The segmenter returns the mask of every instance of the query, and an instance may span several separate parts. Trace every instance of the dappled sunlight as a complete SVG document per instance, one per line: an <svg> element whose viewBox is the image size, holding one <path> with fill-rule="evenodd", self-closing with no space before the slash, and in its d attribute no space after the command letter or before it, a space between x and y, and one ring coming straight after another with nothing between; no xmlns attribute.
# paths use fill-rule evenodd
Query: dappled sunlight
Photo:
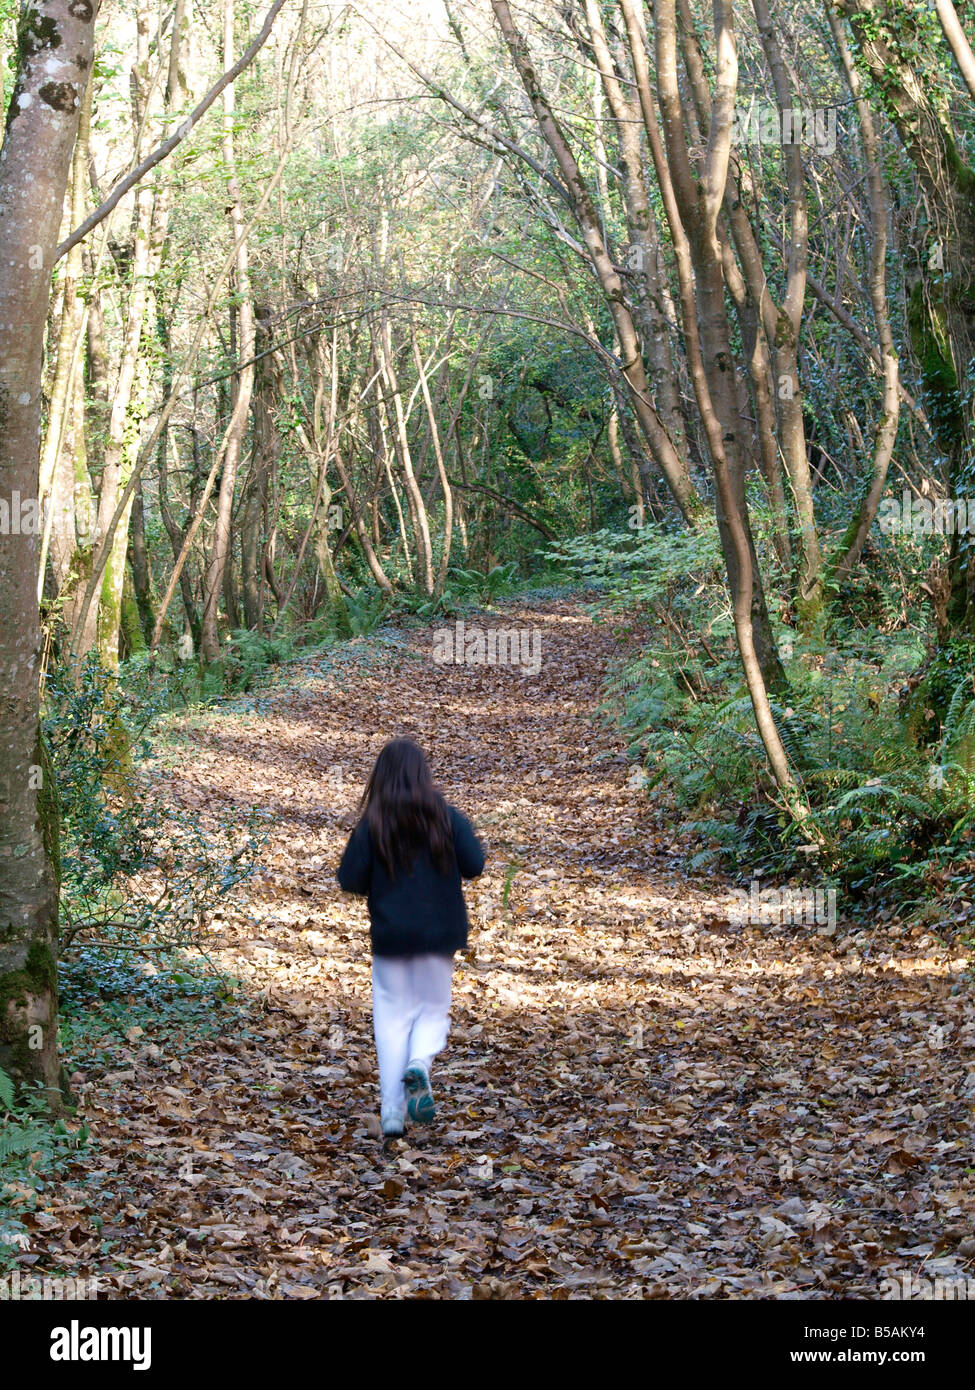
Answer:
<svg viewBox="0 0 975 1390"><path fill-rule="evenodd" d="M369 1297L428 1292L459 1297L486 1274L523 1297L558 1280L575 1289L749 1296L776 1291L872 1297L906 1241L925 1250L945 1212L970 1205L966 1048L975 1047L969 1006L950 990L967 957L908 938L880 943L864 930L730 922L733 895L718 881L695 877L627 782L628 766L611 732L586 718L614 641L576 610L555 604L533 616L553 633L532 702L492 700L508 673L465 674L395 654L347 684L289 684L287 669L255 713L230 708L200 719L161 756L175 803L272 807L269 845L237 904L212 919L206 950L241 982L258 1015L239 1038L220 1036L172 1062L163 1087L134 1097L146 1154L129 1182L152 1190L155 1205L141 1236L148 1248L174 1248L198 1291L241 1297L270 1279L290 1297L314 1296L323 1289ZM456 961L452 1036L434 1074L442 1115L430 1133L412 1131L386 1151L379 1144L367 919L364 904L341 895L333 874L377 745L406 728L426 741L446 790L472 817L488 847L488 871L468 889L472 943ZM116 1093L100 1080L90 1100L110 1151ZM193 1175L159 1208L159 1192L179 1170ZM148 1065L136 1046L136 1075Z"/></svg>

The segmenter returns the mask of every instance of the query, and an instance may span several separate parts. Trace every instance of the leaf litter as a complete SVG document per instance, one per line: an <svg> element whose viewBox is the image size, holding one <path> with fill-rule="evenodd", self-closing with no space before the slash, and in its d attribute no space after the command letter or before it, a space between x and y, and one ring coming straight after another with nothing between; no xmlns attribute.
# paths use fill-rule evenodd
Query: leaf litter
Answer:
<svg viewBox="0 0 975 1390"><path fill-rule="evenodd" d="M429 630L376 636L298 660L258 695L182 719L157 770L175 806L270 812L270 840L242 907L212 921L206 952L244 983L244 1020L173 1046L136 1027L112 1044L111 1065L78 1075L83 1115L98 1142L33 1214L28 1268L93 1276L110 1298L878 1298L884 1278L971 1274L975 1249L971 1140L975 1087L975 1018L963 950L886 927L825 936L806 926L735 924L729 884L693 873L667 808L639 792L620 736L594 715L617 640L575 601L506 606L491 619L542 630L541 670L434 664ZM384 740L405 733L422 742L449 797L471 815L488 851L488 870L468 891L471 949L457 959L451 1039L435 1070L438 1122L384 1147L379 1136L365 904L341 895L333 875L369 768Z"/></svg>

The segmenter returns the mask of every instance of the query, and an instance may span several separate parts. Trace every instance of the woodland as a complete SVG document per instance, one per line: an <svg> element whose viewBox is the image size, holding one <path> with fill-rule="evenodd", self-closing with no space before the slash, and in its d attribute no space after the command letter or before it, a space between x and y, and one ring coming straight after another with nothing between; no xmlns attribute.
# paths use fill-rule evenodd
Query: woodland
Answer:
<svg viewBox="0 0 975 1390"><path fill-rule="evenodd" d="M975 1000L975 0L0 0L0 1289L59 1279L100 1299L900 1300L975 1297ZM385 1145L378 1126L366 911L334 879L376 752L400 734L413 736L486 845L487 871L468 890L472 941L456 963L452 1033L438 1070L438 1126Z"/></svg>

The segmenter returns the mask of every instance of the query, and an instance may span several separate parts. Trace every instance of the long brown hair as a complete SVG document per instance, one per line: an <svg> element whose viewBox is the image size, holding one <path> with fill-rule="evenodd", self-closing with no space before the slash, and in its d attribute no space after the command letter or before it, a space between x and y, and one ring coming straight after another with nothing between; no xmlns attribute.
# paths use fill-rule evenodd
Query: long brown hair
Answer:
<svg viewBox="0 0 975 1390"><path fill-rule="evenodd" d="M375 851L391 877L395 877L397 869L409 866L417 853L426 847L436 868L442 873L449 873L454 865L453 837L445 797L434 784L427 759L419 745L409 738L397 738L387 743L379 754L366 786L360 805L370 830Z"/></svg>

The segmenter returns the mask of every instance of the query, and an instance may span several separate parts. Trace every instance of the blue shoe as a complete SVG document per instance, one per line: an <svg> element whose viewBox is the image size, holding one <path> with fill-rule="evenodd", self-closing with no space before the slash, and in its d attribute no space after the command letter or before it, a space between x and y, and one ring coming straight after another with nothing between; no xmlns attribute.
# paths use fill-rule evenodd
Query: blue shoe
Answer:
<svg viewBox="0 0 975 1390"><path fill-rule="evenodd" d="M436 1109L427 1069L422 1062L412 1062L406 1070L403 1079L408 1098L408 1114L411 1121L421 1124L428 1124L434 1120Z"/></svg>

